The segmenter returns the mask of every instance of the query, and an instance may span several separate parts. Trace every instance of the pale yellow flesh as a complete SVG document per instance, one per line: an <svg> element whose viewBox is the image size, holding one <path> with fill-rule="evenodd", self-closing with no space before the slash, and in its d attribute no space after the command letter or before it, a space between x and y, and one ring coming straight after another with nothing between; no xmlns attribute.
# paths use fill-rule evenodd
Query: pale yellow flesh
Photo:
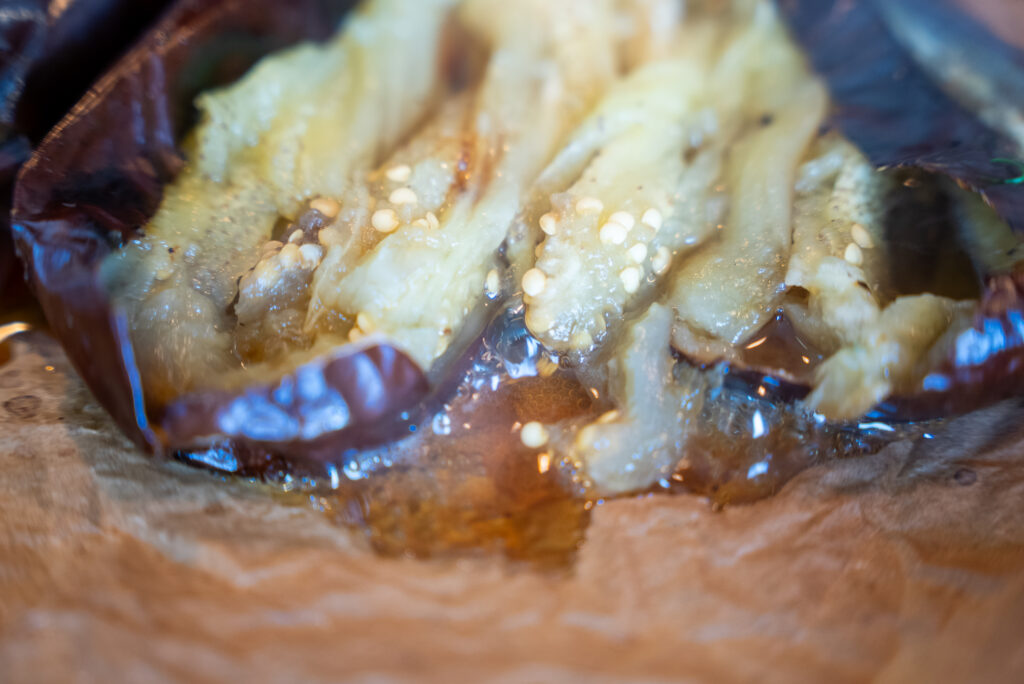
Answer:
<svg viewBox="0 0 1024 684"><path fill-rule="evenodd" d="M604 335L607 322L620 316L630 302L642 297L658 276L653 262L661 249L673 254L704 239L712 229L703 213L704 201L689 210L691 199L706 196L718 173L717 158L697 152L693 163L686 164L684 155L701 122L695 105L704 77L706 56L700 54L648 64L614 87L566 148L575 155L579 151L589 158L599 151L567 191L552 196L546 221L554 234L545 236L534 266L547 276L543 292L527 297L527 321L531 331L552 349L589 351ZM559 157L548 171L549 177L565 160ZM602 207L590 210L588 201L598 198ZM665 83L680 83L678 88L665 89Z"/></svg>
<svg viewBox="0 0 1024 684"><path fill-rule="evenodd" d="M611 363L609 382L612 394L621 407L579 430L572 444L571 452L575 461L582 465L596 490L602 492L632 491L642 489L669 475L683 452L690 422L698 415L701 407L701 394L693 388L681 386L673 377L674 361L668 348L673 320L671 309L656 303L631 327Z"/></svg>
<svg viewBox="0 0 1024 684"><path fill-rule="evenodd" d="M164 400L185 390L222 383L226 374L239 367L233 353L229 308L241 276L255 264L279 217L294 218L307 198L343 194L353 173L367 169L383 150L394 146L430 110L432 100L440 94L442 37L453 3L449 0L375 0L362 7L348 22L348 29L325 45L302 45L263 61L236 85L198 98L203 121L193 134L189 166L166 191L164 202L142 237L117 254L106 267L112 281L124 284L120 297L134 317L138 355L150 396ZM166 294L175 291L190 291L189 296Z"/></svg>

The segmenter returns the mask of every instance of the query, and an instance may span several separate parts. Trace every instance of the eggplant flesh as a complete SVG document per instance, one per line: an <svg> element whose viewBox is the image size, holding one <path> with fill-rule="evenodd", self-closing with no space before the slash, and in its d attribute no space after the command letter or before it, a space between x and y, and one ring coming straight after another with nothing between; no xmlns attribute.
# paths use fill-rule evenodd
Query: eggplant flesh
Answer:
<svg viewBox="0 0 1024 684"><path fill-rule="evenodd" d="M369 0L347 14L338 32L324 42L296 44L257 63L239 81L197 95L198 122L169 95L154 103L146 134L101 147L89 129L98 121L115 125L158 79L173 93L186 89L190 49L170 41L142 46L79 108L23 174L18 199L18 238L47 312L90 384L127 430L156 451L221 449L241 459L235 469L251 473L278 456L318 472L354 445L396 437L449 381L491 315L522 307L525 339L542 353L531 373L571 372L611 403L611 411L546 427L553 447L579 467L599 494L640 490L671 474L705 416L722 412L716 388L728 372L788 387L786 412L840 424L880 411L903 418L969 409L1022 387L1013 351L1024 344L1019 299L1021 250L1007 185L966 181L962 168L902 159L883 170L872 147L833 116L843 102L832 81L816 77L773 3L752 0L688 4L634 0L506 3L495 0ZM237 3L212 8L186 4L166 25L178 30L197 25L273 37L277 29ZM1011 378L989 396L951 397L969 369L986 368L1002 353ZM302 18L264 45L278 47L306 34ZM286 11L338 18L322 2ZM982 143L1002 150L1000 136L989 130ZM174 67L153 70L154 54Z"/></svg>

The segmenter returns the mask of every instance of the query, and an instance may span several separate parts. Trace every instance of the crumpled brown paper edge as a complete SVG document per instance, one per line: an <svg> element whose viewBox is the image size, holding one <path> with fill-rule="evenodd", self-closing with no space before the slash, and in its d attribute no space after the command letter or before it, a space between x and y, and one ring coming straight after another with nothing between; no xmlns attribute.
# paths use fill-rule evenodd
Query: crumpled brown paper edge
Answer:
<svg viewBox="0 0 1024 684"><path fill-rule="evenodd" d="M703 682L1019 681L1024 672L1024 409L1015 401L966 418L915 446L898 443L878 455L829 464L806 471L770 500L715 512L700 497L654 496L616 501L597 507L576 563L565 573L538 573L495 558L429 561L382 559L311 507L285 505L262 487L148 459L133 449L72 375L57 345L40 332L14 338L13 357L0 374L0 681L250 681Z"/></svg>

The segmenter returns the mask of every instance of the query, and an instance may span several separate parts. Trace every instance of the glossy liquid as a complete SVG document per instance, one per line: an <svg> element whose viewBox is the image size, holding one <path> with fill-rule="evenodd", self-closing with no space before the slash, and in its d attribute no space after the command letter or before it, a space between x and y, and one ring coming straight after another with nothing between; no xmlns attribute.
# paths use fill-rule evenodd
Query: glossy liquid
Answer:
<svg viewBox="0 0 1024 684"><path fill-rule="evenodd" d="M591 396L569 375L557 375L548 379L526 378L507 381L498 391L469 392L455 400L447 412L400 446L400 460L353 481L346 476L339 487L320 501L336 521L363 532L375 550L389 555L408 554L420 557L474 549L499 551L511 558L548 566L564 566L582 540L591 507L569 464L553 461L550 452L525 448L518 436L518 427L528 420L559 420L584 415L592 410Z"/></svg>
<svg viewBox="0 0 1024 684"><path fill-rule="evenodd" d="M560 422L589 422L612 407L568 368L542 376L553 368L540 345L524 331L519 313L512 311L501 316L485 335L483 344L444 406L411 429L408 438L372 451L342 455L332 477L316 481L295 481L289 473L267 474L276 496L293 505L315 505L335 522L364 537L372 549L384 555L426 557L490 553L542 568L568 568L585 535L592 507L602 501L551 445L537 449L524 446L518 434L522 424L535 419L551 426ZM799 412L744 380L722 373L709 383L704 411L696 422L676 472L665 478L654 490L665 494L703 495L715 506L751 501L771 495L801 470L824 460L872 452L895 438L919 435L926 426L891 426L878 423L833 427ZM762 360L772 355L791 358L793 339L777 321L765 330L767 341L758 347ZM0 325L7 337L37 326L38 313L20 311Z"/></svg>
<svg viewBox="0 0 1024 684"><path fill-rule="evenodd" d="M592 506L604 500L589 491L570 463L549 447L529 449L519 439L519 428L526 422L590 421L611 407L567 369L542 378L543 351L536 341L522 333L520 320L508 315L484 337L487 341L448 403L401 442L371 452L352 455L329 488L317 483L302 491L335 521L363 535L374 550L385 555L427 557L492 551L545 568L567 567L584 538ZM870 453L895 438L918 435L924 427L871 424L833 426L802 412L725 373L710 381L703 413L696 422L676 472L661 481L656 492L703 495L715 506L753 501L771 495L805 468L828 459ZM792 345L785 335L769 334L765 345ZM789 346L759 350L762 355L793 355Z"/></svg>

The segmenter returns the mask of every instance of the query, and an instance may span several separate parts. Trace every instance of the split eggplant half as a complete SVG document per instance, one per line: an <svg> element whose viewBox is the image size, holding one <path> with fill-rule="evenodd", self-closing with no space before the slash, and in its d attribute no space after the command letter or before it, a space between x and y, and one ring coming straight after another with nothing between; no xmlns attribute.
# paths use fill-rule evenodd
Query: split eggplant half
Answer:
<svg viewBox="0 0 1024 684"><path fill-rule="evenodd" d="M827 431L879 412L896 419L945 416L1021 392L1024 325L1019 146L1011 114L922 66L925 42L900 42L907 16L866 3L677 2L673 0L384 0L281 3L267 2L183 3L58 126L22 173L16 199L16 238L45 311L86 381L126 432L154 451L228 454L234 470L256 474L273 465L319 476L360 448L406 435L441 405L481 359L496 359L508 377L570 378L595 398L577 415L510 427L509 437L574 465L599 494L640 490L664 478L751 405L737 395L774 403L779 422Z"/></svg>

